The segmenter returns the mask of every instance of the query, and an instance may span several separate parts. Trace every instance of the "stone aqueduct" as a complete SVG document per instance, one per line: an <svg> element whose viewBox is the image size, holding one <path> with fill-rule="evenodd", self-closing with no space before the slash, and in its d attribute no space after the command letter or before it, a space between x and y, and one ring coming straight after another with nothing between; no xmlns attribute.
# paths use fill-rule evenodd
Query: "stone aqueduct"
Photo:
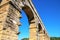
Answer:
<svg viewBox="0 0 60 40"><path fill-rule="evenodd" d="M43 24L41 19L38 14L32 2L32 0L0 0L0 40L18 40L18 34L19 34L18 30L18 26L21 25L19 21L19 18L22 18L21 14L21 10L25 11L26 15L27 15L30 26L29 30L30 34L29 40L50 40L50 39L46 30Z"/></svg>

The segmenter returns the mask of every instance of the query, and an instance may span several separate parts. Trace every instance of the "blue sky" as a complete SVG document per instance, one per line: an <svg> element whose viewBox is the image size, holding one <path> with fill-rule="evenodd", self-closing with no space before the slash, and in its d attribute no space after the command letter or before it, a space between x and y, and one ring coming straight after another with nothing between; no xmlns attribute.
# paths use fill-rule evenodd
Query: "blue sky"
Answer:
<svg viewBox="0 0 60 40"><path fill-rule="evenodd" d="M45 26L50 37L60 37L60 30L59 32L60 26L60 0L32 0L32 1L38 12L38 13L42 20ZM29 36L29 27L28 20L25 13L24 12L23 10L21 16L22 14L22 19L21 17L20 21L22 24L23 25L19 27L19 32L20 30L21 34L19 34L19 40L21 40L23 38L28 38Z"/></svg>

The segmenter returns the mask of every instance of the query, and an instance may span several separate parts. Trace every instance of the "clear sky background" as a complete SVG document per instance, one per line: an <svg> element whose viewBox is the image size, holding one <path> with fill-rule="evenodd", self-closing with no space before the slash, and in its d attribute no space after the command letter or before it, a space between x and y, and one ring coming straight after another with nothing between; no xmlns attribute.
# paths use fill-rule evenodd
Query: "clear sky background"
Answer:
<svg viewBox="0 0 60 40"><path fill-rule="evenodd" d="M60 37L60 0L32 0L32 1L38 12L38 13L42 20L45 26L48 33L50 37ZM28 20L25 13L24 12L23 10L21 16L22 14L22 19L21 17L20 21L22 25L22 26L19 27L19 32L20 30L21 34L19 34L19 40L21 40L23 38L28 38L29 36L29 27Z"/></svg>

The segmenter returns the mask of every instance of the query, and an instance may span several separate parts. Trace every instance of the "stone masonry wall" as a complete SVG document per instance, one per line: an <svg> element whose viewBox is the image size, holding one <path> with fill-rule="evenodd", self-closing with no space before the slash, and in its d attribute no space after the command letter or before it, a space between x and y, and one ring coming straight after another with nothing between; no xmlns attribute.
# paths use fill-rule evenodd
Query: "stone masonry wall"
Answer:
<svg viewBox="0 0 60 40"><path fill-rule="evenodd" d="M20 14L18 10L17 10L11 5L7 3L8 4L6 4L1 7L0 8L0 40L18 40L18 25L20 25L19 20Z"/></svg>

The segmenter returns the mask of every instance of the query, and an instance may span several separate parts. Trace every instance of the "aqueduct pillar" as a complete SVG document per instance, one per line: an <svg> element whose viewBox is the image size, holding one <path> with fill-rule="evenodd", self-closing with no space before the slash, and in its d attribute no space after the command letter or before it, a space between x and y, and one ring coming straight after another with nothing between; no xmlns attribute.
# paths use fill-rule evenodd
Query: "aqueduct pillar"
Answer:
<svg viewBox="0 0 60 40"><path fill-rule="evenodd" d="M21 14L20 16L21 10L24 10L25 11L28 18L28 19L30 26L29 30L30 34L29 40L50 40L50 39L46 30L43 24L41 19L38 14L31 0L0 0L0 40L18 40L18 34L19 34L18 30L18 26L21 25L19 21L19 18L21 18Z"/></svg>

